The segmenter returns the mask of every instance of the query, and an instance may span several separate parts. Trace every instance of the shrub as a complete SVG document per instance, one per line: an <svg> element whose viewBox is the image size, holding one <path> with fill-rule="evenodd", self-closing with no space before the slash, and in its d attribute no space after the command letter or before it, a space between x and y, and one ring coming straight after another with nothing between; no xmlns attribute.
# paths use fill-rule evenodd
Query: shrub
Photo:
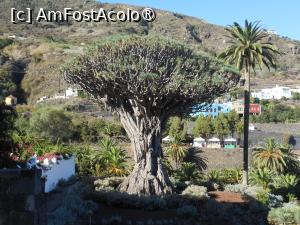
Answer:
<svg viewBox="0 0 300 225"><path fill-rule="evenodd" d="M209 180L213 182L217 182L220 181L221 177L221 171L219 170L211 170L208 175Z"/></svg>
<svg viewBox="0 0 300 225"><path fill-rule="evenodd" d="M280 175L275 177L273 181L273 188L275 193L282 195L286 197L287 197L288 194L295 194L296 192L296 187L299 182L299 178L295 175L287 174L283 175Z"/></svg>
<svg viewBox="0 0 300 225"><path fill-rule="evenodd" d="M284 204L283 207L277 208L272 208L268 215L268 222L273 225L292 224L300 224L300 208L298 205L294 204L291 204L287 203L289 204Z"/></svg>
<svg viewBox="0 0 300 225"><path fill-rule="evenodd" d="M172 182L173 186L175 189L177 193L181 193L187 186L186 182L182 181L181 182L178 178L174 177L170 177L170 181Z"/></svg>
<svg viewBox="0 0 300 225"><path fill-rule="evenodd" d="M227 191L232 192L245 194L248 188L248 186L240 184L236 184L232 185L233 184L229 184L224 187L225 191Z"/></svg>
<svg viewBox="0 0 300 225"><path fill-rule="evenodd" d="M275 174L266 168L257 168L259 169L254 169L250 171L250 183L254 185L258 185L261 186L266 189L270 184L274 175Z"/></svg>
<svg viewBox="0 0 300 225"><path fill-rule="evenodd" d="M175 176L177 178L181 181L190 181L196 178L197 173L196 169L196 165L193 163L187 162L183 162L179 170L176 171Z"/></svg>
<svg viewBox="0 0 300 225"><path fill-rule="evenodd" d="M230 184L225 186L225 191L240 193L251 197L255 199L262 204L271 208L272 207L278 207L282 205L283 201L283 200L282 196L278 195L275 195L265 190L261 187L253 186L246 186L241 184L237 184L233 185Z"/></svg>
<svg viewBox="0 0 300 225"><path fill-rule="evenodd" d="M126 155L124 151L115 145L117 144L110 139L103 139L100 143L100 148L102 149L101 156L102 159L107 171L109 175L113 175L120 176L124 175L127 173L125 163Z"/></svg>
<svg viewBox="0 0 300 225"><path fill-rule="evenodd" d="M226 185L224 189L227 191L238 193L244 194L250 196L254 198L256 198L257 193L264 191L265 190L261 187L257 186L246 186L241 184L237 184L233 185L229 184L230 185Z"/></svg>
<svg viewBox="0 0 300 225"><path fill-rule="evenodd" d="M117 187L123 182L124 178L125 177L107 177L109 178L98 179L94 181L95 190L97 191L106 190L116 190Z"/></svg>
<svg viewBox="0 0 300 225"><path fill-rule="evenodd" d="M283 203L283 197L280 195L275 195L271 193L269 193L268 196L268 207L271 208L281 207Z"/></svg>
<svg viewBox="0 0 300 225"><path fill-rule="evenodd" d="M182 193L182 195L186 197L195 199L204 200L208 199L209 197L207 193L207 188L203 186L191 185L190 184Z"/></svg>
<svg viewBox="0 0 300 225"><path fill-rule="evenodd" d="M256 197L257 201L258 201L262 204L266 206L268 205L268 192L266 191L259 191L261 192L257 192Z"/></svg>
<svg viewBox="0 0 300 225"><path fill-rule="evenodd" d="M113 137L124 136L125 134L125 132L121 124L116 122L109 121L105 121L105 125L103 130L102 131L103 134L109 137Z"/></svg>
<svg viewBox="0 0 300 225"><path fill-rule="evenodd" d="M197 214L197 210L194 206L190 205L186 205L179 208L178 208L176 212L178 216L182 218L186 218L197 217L198 213Z"/></svg>
<svg viewBox="0 0 300 225"><path fill-rule="evenodd" d="M218 183L227 184L236 184L240 182L241 180L242 175L242 171L239 169L213 169L215 170L211 170L208 174L208 177L209 181Z"/></svg>
<svg viewBox="0 0 300 225"><path fill-rule="evenodd" d="M297 185L299 181L299 179L296 175L286 174L284 175L280 175L275 178L273 182L274 187L278 189L279 188L286 188L290 189L291 188L295 188Z"/></svg>
<svg viewBox="0 0 300 225"><path fill-rule="evenodd" d="M47 139L53 142L57 142L59 140L67 141L68 140L72 137L72 123L70 117L64 113L64 111L58 109L48 108L41 108L33 112L31 119L30 117L30 129L35 136L38 137Z"/></svg>
<svg viewBox="0 0 300 225"><path fill-rule="evenodd" d="M223 169L221 172L222 176L221 174L221 179L223 183L228 184L235 184L240 182L242 177L242 171L239 169Z"/></svg>
<svg viewBox="0 0 300 225"><path fill-rule="evenodd" d="M48 224L55 225L64 225L75 224L76 220L76 217L85 215L98 209L98 205L92 201L83 201L79 196L75 195L70 195L65 198L65 199L62 204L55 211L48 214Z"/></svg>

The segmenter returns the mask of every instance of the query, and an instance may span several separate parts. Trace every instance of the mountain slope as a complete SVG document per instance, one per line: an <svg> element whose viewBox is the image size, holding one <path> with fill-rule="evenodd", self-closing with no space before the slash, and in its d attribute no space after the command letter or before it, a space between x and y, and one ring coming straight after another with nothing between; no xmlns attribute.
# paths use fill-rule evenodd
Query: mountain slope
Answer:
<svg viewBox="0 0 300 225"><path fill-rule="evenodd" d="M22 87L25 92L29 102L34 102L41 96L53 94L65 88L66 84L64 83L59 71L60 66L68 59L79 54L83 51L84 46L102 37L106 37L110 35L136 34L141 35L161 35L182 41L192 46L196 49L200 49L208 52L212 54L217 54L227 46L226 32L223 27L210 24L200 19L160 10L156 10L157 16L155 22L149 23L144 21L138 22L114 23L100 22L98 23L88 22L51 23L15 24L10 23L10 8L15 7L21 9L28 7L32 8L35 12L41 7L53 10L61 10L65 7L70 7L74 9L85 10L92 8L96 10L102 7L106 9L120 10L129 8L136 9L141 8L120 4L114 4L96 3L95 1L81 0L72 1L70 0L63 1L55 0L2 0L0 4L0 18L4 18L0 23L0 34L2 34L2 38L6 38L10 35L15 35L14 43L3 50L5 54L9 56L12 61L22 61L26 63L25 75L22 83ZM259 72L253 81L253 88L259 88L277 84L295 85L295 81L300 77L300 42L288 38L270 34L268 39L276 44L283 54L278 57L279 69L275 72L269 72L265 70L263 72Z"/></svg>

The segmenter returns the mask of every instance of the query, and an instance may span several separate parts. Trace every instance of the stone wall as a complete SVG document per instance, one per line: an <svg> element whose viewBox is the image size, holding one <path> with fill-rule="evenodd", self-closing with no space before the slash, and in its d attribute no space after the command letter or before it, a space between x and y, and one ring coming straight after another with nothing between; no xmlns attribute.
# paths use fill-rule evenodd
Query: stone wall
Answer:
<svg viewBox="0 0 300 225"><path fill-rule="evenodd" d="M44 183L41 177L41 170L9 169L2 169L0 172L0 225L47 225L46 214L46 196L43 192L44 188L43 187Z"/></svg>

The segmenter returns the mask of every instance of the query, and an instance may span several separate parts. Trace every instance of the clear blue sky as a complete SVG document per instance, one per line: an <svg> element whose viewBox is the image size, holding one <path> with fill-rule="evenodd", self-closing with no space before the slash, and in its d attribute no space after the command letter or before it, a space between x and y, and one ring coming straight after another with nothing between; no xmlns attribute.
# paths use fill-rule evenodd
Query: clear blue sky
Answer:
<svg viewBox="0 0 300 225"><path fill-rule="evenodd" d="M145 6L176 12L195 17L201 18L211 23L221 25L227 25L231 24L235 21L241 23L246 19L253 21L254 20L259 20L268 29L276 30L278 34L298 40L300 40L300 0L252 0L248 1L238 0L106 0L100 2L117 3L121 3L141 6Z"/></svg>

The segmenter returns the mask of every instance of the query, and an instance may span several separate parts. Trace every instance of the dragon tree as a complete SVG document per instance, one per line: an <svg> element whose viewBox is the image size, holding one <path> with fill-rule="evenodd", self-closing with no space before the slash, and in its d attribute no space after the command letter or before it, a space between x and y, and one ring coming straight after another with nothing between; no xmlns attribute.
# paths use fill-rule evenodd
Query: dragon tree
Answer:
<svg viewBox="0 0 300 225"><path fill-rule="evenodd" d="M168 194L172 192L172 186L162 164L163 154L161 143L161 131L170 116L181 115L189 113L193 110L193 106L203 102L210 102L217 97L225 93L239 82L240 74L235 70L220 61L201 52L197 52L183 44L167 39L156 37L125 36L97 42L87 49L85 53L65 65L63 70L65 78L69 83L78 85L90 95L98 104L104 104L107 109L117 114L131 142L134 154L135 166L133 170L120 186L119 190L134 194L157 195Z"/></svg>

